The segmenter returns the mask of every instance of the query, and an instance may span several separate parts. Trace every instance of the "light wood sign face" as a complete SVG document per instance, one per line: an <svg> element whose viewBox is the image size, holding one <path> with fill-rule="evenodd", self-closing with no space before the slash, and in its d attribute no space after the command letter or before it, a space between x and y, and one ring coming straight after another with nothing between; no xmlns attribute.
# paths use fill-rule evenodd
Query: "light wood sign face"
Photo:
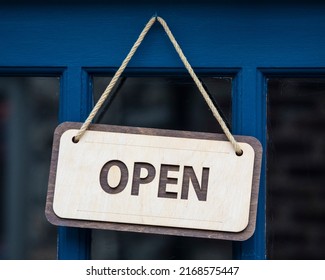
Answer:
<svg viewBox="0 0 325 280"><path fill-rule="evenodd" d="M242 157L236 155L231 144L223 135L204 133L185 132L100 125L92 125L78 143L71 141L82 124L76 123L63 123L55 131L46 213L48 220L56 225L60 225L169 234L237 240L245 240L254 233L261 159L261 146L255 138L236 136L243 151Z"/></svg>

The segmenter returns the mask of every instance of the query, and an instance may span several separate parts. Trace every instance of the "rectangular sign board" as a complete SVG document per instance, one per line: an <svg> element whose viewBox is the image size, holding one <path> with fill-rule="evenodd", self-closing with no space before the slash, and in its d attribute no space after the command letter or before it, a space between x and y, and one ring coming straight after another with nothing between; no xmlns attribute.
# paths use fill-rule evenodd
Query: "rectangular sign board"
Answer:
<svg viewBox="0 0 325 280"><path fill-rule="evenodd" d="M48 220L54 224L59 225L166 234L236 240L245 240L254 233L262 149L260 143L254 137L235 136L243 151L243 155L237 156L232 146L224 135L207 133L187 132L102 125L91 125L79 142L74 144L73 139L81 125L80 123L64 123L55 130L46 212Z"/></svg>

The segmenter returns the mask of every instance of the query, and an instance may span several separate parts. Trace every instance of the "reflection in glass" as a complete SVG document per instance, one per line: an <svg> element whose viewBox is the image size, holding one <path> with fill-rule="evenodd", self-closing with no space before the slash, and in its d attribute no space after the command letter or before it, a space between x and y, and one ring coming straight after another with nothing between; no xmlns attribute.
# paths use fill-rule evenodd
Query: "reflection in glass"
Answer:
<svg viewBox="0 0 325 280"><path fill-rule="evenodd" d="M268 258L275 259L325 259L325 253L325 163L325 78L269 78L268 83L268 132L269 138L267 152L268 171L267 176L267 250Z"/></svg>
<svg viewBox="0 0 325 280"><path fill-rule="evenodd" d="M99 123L169 129L209 132L221 132L219 125L212 115L203 98L190 77L176 76L136 77L125 77L120 79L116 88L94 122ZM232 258L232 243L228 241L223 241L158 235L120 232L97 230L92 230L92 258L97 259L226 259ZM202 82L222 114L227 123L231 125L231 107L232 77L201 77ZM109 82L111 77L93 76L93 90L94 100L97 101Z"/></svg>
<svg viewBox="0 0 325 280"><path fill-rule="evenodd" d="M0 77L0 198L1 215L0 220L0 259L56 259L56 228L47 222L44 213L48 179L53 131L58 123L59 78L55 77Z"/></svg>

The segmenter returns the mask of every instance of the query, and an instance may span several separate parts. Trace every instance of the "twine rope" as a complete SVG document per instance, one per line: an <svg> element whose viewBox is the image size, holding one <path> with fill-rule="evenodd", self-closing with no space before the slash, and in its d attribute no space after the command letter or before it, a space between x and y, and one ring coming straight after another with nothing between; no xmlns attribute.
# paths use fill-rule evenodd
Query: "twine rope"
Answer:
<svg viewBox="0 0 325 280"><path fill-rule="evenodd" d="M237 155L241 155L243 152L240 146L232 135L212 101L184 54L172 33L164 19L160 17L152 17L148 22L142 31L126 57L123 61L121 65L114 75L109 84L85 121L77 133L74 137L74 142L78 142L84 134L95 116L109 95L121 75L146 35L152 26L157 20L162 26L174 47L185 67L195 83L206 102L210 109L213 115L216 119L221 127L226 136L232 145Z"/></svg>

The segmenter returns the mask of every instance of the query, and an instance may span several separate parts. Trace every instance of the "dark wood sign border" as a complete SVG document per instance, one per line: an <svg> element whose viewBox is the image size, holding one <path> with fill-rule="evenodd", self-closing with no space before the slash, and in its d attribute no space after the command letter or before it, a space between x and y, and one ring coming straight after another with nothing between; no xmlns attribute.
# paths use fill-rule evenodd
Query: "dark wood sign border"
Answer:
<svg viewBox="0 0 325 280"><path fill-rule="evenodd" d="M248 136L235 136L235 139L240 142L245 142L251 145L255 152L255 157L253 175L250 209L249 220L248 226L242 231L237 233L233 232L216 231L184 228L168 227L149 225L127 224L123 223L95 221L72 219L64 219L57 216L53 210L53 203L57 166L59 152L60 140L61 135L67 130L72 129L79 129L83 123L71 122L65 122L57 127L54 134L51 163L45 213L47 219L51 224L62 226L111 230L146 233L183 236L214 239L221 239L237 241L241 241L246 240L253 235L255 229L257 209L260 176L262 156L262 147L260 143L256 138ZM150 128L133 127L91 124L88 130L112 132L149 135L164 136L183 138L203 139L210 140L221 140L228 141L225 135L219 134L195 132L154 129Z"/></svg>

